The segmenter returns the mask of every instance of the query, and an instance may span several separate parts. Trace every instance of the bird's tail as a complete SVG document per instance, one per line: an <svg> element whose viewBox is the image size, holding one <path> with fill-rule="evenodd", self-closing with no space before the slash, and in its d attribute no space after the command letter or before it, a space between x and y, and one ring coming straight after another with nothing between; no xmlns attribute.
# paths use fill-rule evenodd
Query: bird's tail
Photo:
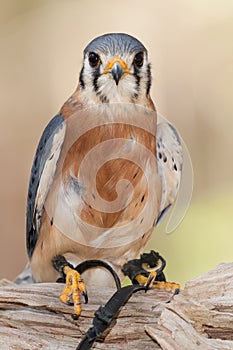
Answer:
<svg viewBox="0 0 233 350"><path fill-rule="evenodd" d="M20 273L14 281L17 284L27 284L32 283L34 282L32 276L29 263L26 264L28 265L26 265L24 270Z"/></svg>

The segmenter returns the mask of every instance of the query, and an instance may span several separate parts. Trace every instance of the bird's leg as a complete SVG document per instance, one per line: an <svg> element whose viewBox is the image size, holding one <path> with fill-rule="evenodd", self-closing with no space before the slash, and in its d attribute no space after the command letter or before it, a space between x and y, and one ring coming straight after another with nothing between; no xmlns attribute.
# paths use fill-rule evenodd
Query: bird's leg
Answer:
<svg viewBox="0 0 233 350"><path fill-rule="evenodd" d="M72 315L73 319L78 319L82 311L80 299L80 294L84 295L85 303L89 302L88 301L86 286L81 277L80 273L75 270L73 266L69 263L67 261L63 256L55 256L52 261L54 268L61 273L62 277L57 281L59 282L64 281L66 285L62 292L60 296L60 300L65 303L74 304L74 314ZM70 301L71 298L71 303Z"/></svg>
<svg viewBox="0 0 233 350"><path fill-rule="evenodd" d="M167 282L163 271L165 267L166 263L165 259L156 252L152 250L150 253L145 253L140 256L140 259L136 259L128 261L123 267L122 272L131 279L132 283L137 284L145 285L147 288L151 287L157 289L163 289L174 292L176 294L180 289L180 285L176 283L172 282Z"/></svg>

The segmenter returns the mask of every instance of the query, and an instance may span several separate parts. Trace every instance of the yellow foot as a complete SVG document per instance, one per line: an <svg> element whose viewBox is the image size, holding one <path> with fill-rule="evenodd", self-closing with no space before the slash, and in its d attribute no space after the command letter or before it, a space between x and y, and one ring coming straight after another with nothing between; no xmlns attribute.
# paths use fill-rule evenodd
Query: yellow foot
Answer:
<svg viewBox="0 0 233 350"><path fill-rule="evenodd" d="M161 290L171 291L175 294L179 293L180 288L179 284L171 282L166 282L165 276L163 272L166 265L165 259L161 256L160 256L158 252L151 250L150 253L145 253L141 255L139 259L135 259L131 260L124 264L122 270L124 274L130 278L133 283L137 283L146 287L146 291L150 287Z"/></svg>
<svg viewBox="0 0 233 350"><path fill-rule="evenodd" d="M150 287L161 290L171 291L174 293L178 293L180 289L180 285L176 283L172 282L158 281L156 281L156 277L157 275L156 271L152 271L152 273L151 271L148 277L147 277L140 274L135 277L135 278L139 284L144 285L148 288L147 289Z"/></svg>
<svg viewBox="0 0 233 350"><path fill-rule="evenodd" d="M80 299L80 293L84 296L86 304L88 301L86 286L82 279L80 274L77 271L66 265L66 266L63 267L63 271L66 276L66 285L63 291L60 296L60 300L64 303L70 303L70 302L74 304L74 313L72 316L73 319L78 319L82 311Z"/></svg>

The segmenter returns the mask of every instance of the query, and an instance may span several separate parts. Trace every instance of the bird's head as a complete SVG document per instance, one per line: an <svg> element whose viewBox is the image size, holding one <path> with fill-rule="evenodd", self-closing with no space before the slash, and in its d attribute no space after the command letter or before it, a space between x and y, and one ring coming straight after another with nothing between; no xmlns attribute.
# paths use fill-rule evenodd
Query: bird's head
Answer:
<svg viewBox="0 0 233 350"><path fill-rule="evenodd" d="M126 34L107 34L96 38L88 44L84 51L83 67L80 73L79 83L83 98L87 104L100 103L109 103L116 102L135 103L145 105L148 98L151 82L151 76L150 65L148 62L147 51L143 44L135 38Z"/></svg>

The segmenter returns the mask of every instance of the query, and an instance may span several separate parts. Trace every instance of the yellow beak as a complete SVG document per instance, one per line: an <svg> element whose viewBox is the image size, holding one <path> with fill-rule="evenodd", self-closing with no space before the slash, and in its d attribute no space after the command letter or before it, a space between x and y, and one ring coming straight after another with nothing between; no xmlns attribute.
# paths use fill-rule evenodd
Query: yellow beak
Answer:
<svg viewBox="0 0 233 350"><path fill-rule="evenodd" d="M126 62L121 59L122 58L116 57L113 60L109 61L103 73L104 74L111 73L116 83L117 86L119 82L119 81L123 75L124 74L128 74L130 73L127 66Z"/></svg>

